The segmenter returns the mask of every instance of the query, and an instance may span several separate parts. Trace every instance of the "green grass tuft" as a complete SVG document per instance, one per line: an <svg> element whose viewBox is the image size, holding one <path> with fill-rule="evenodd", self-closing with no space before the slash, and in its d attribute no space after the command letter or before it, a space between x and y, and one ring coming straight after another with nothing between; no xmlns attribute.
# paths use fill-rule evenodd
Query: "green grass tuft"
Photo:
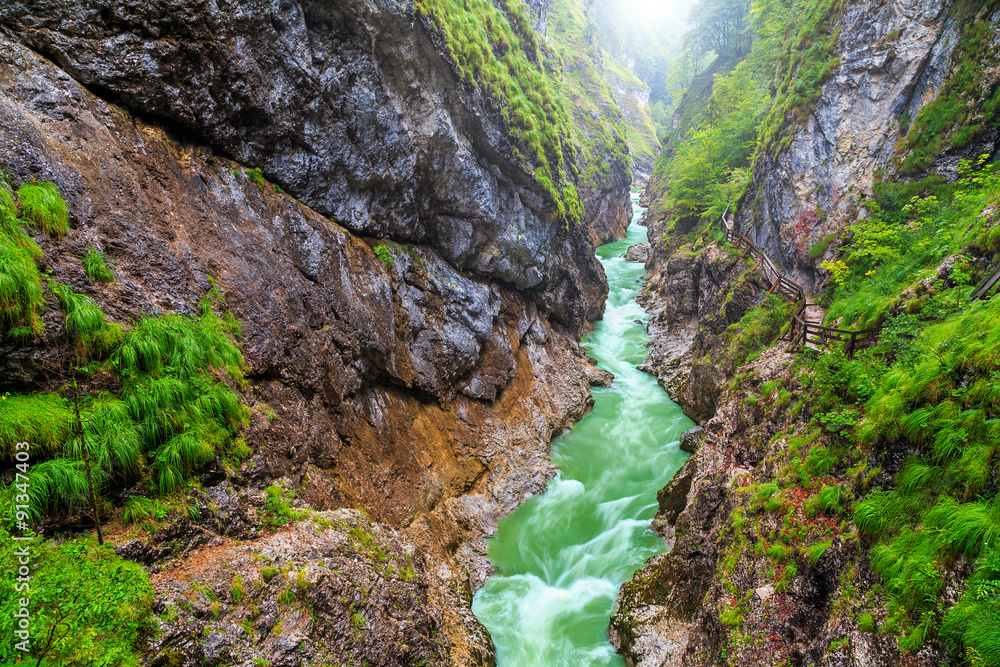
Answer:
<svg viewBox="0 0 1000 667"><path fill-rule="evenodd" d="M94 248L92 246L83 260L84 269L89 279L96 282L111 283L115 278L115 274L107 267L105 257Z"/></svg>
<svg viewBox="0 0 1000 667"><path fill-rule="evenodd" d="M33 457L51 456L60 450L68 437L71 425L72 412L63 398L56 393L30 395L6 394L0 397L0 457L6 460L13 460L18 442L26 442L30 444Z"/></svg>
<svg viewBox="0 0 1000 667"><path fill-rule="evenodd" d="M66 330L77 346L79 353L83 357L103 358L116 348L122 339L123 333L120 325L107 322L104 314L100 307L88 296L76 293L68 286L52 282L49 287L55 295L61 308L66 314Z"/></svg>
<svg viewBox="0 0 1000 667"><path fill-rule="evenodd" d="M21 186L18 191L18 197L20 201L22 213L22 221L38 227L51 236L58 238L65 236L69 229L69 217L68 208L57 186L49 182L31 182Z"/></svg>

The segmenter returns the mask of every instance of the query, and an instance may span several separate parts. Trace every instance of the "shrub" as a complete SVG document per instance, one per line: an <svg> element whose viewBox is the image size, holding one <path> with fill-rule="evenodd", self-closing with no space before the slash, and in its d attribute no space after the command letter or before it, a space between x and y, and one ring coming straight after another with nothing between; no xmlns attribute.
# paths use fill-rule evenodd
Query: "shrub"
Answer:
<svg viewBox="0 0 1000 667"><path fill-rule="evenodd" d="M32 665L46 651L42 664L51 666L85 664L97 667L138 667L141 640L152 628L151 610L153 591L147 574L140 565L120 559L109 546L98 547L90 539L78 538L58 544L36 540L31 546L34 567L31 584L31 622ZM0 582L0 631L11 638L16 620L13 614L20 596L14 589L15 577L4 577ZM0 541L0 569L12 573L16 568L15 548L29 543L15 542L4 532ZM0 643L0 661L9 664L25 656L15 649L13 640Z"/></svg>
<svg viewBox="0 0 1000 667"><path fill-rule="evenodd" d="M248 169L245 172L247 177L259 190L263 192L266 182L259 167Z"/></svg>

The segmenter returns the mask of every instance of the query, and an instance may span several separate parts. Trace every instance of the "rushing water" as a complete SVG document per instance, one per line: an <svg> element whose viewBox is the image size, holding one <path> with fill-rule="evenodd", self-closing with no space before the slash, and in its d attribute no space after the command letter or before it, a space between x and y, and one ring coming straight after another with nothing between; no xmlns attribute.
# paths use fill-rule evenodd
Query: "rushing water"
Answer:
<svg viewBox="0 0 1000 667"><path fill-rule="evenodd" d="M496 535L489 541L488 557L498 571L474 598L473 611L494 637L499 667L549 667L624 664L607 639L607 627L620 586L646 559L663 550L663 540L648 529L656 509L656 492L666 484L687 457L678 448L678 436L692 424L651 376L636 369L646 355L645 313L635 301L644 271L642 264L623 260L628 246L646 241L646 229L636 223L642 211L633 193L633 220L625 239L596 249L608 276L609 294L605 317L583 344L602 366L616 375L611 388L596 388L594 410L552 443L552 459L560 470L542 495L530 499L515 512L501 521Z"/></svg>

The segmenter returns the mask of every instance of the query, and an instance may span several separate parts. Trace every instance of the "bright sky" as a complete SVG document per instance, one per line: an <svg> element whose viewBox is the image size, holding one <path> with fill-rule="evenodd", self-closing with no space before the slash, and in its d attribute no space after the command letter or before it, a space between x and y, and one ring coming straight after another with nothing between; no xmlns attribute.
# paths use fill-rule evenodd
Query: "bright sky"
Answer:
<svg viewBox="0 0 1000 667"><path fill-rule="evenodd" d="M622 10L635 18L653 23L657 23L664 19L669 18L681 23L685 23L691 6L697 0L618 0Z"/></svg>

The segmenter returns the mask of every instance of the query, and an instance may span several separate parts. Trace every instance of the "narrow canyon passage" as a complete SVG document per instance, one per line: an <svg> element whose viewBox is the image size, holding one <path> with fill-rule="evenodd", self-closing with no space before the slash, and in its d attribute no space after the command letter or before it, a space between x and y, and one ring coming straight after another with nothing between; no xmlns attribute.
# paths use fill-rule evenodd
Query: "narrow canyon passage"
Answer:
<svg viewBox="0 0 1000 667"><path fill-rule="evenodd" d="M628 246L646 241L646 229L636 223L644 210L636 205L637 194L633 193L633 219L625 239L597 248L608 278L609 294L605 317L584 343L590 354L616 376L611 388L596 388L594 411L552 443L552 458L560 470L543 495L532 498L504 520L489 544L489 557L498 572L474 598L473 611L490 632L497 648L497 663L503 667L609 665L623 664L605 635L619 587L646 559L663 550L663 540L648 529L656 509L656 494L680 467L687 455L678 449L679 435L693 424L654 379L636 368L646 356L645 313L636 301L644 270L643 264L624 260Z"/></svg>

